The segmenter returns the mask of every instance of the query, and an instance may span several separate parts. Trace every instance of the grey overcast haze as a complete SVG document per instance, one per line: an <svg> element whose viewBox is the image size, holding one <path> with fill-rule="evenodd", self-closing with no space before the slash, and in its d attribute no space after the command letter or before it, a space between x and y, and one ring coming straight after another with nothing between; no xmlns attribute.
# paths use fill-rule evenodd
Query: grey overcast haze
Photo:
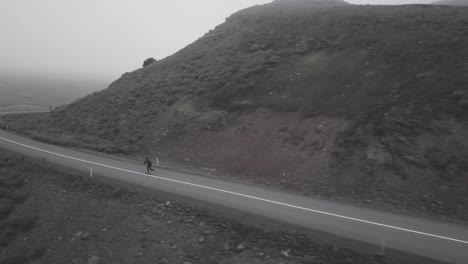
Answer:
<svg viewBox="0 0 468 264"><path fill-rule="evenodd" d="M271 2L271 0L224 0L174 1L140 0L136 1L124 0L82 0L78 1L64 0L0 0L0 31L2 35L0 46L0 71L23 74L57 75L84 78L95 78L111 82L125 72L132 71L140 67L144 59L151 57L161 59L175 52L194 41L208 31L223 22L226 17L239 10L247 7ZM396 4L429 3L434 1L430 0L413 1L409 0L351 0L352 4Z"/></svg>

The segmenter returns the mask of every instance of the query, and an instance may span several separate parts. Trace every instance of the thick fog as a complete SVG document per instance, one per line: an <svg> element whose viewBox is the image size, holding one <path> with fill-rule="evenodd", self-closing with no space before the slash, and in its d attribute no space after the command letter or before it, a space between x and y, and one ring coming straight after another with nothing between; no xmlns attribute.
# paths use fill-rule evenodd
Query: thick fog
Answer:
<svg viewBox="0 0 468 264"><path fill-rule="evenodd" d="M14 72L21 74L36 74L101 78L105 80L115 79L123 73L141 67L143 60L149 57L161 59L179 50L222 22L229 15L245 7L271 2L271 0L204 0L194 1L190 0L178 1L140 0L136 1L124 0L82 0L78 1L68 0L0 0L0 31L2 35L0 46L0 72ZM408 0L353 0L352 3L363 4L401 4L417 2ZM427 3L432 1L422 0L418 3Z"/></svg>

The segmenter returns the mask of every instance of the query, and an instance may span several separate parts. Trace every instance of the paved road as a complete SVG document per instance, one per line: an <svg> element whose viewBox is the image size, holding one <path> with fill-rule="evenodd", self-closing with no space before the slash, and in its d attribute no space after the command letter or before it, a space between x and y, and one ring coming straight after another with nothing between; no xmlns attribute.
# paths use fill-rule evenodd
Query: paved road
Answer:
<svg viewBox="0 0 468 264"><path fill-rule="evenodd" d="M155 175L150 176L143 173L145 169L142 165L101 157L35 141L0 130L0 147L35 158L45 158L49 162L61 165L71 169L87 172L92 168L94 174L159 190L219 205L278 220L311 229L324 231L336 235L374 244L385 243L388 247L413 253L445 261L462 264L468 263L468 226L431 220L353 206L296 195L265 188L177 172L161 170Z"/></svg>

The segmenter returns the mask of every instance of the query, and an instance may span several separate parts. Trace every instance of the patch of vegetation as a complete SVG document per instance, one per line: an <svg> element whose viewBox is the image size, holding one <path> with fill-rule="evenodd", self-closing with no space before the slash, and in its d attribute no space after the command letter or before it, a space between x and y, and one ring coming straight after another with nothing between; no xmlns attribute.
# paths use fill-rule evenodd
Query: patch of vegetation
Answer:
<svg viewBox="0 0 468 264"><path fill-rule="evenodd" d="M0 220L4 219L4 218L9 216L13 211L15 207L15 205L13 201L9 199L1 198L0 199Z"/></svg>
<svg viewBox="0 0 468 264"><path fill-rule="evenodd" d="M31 170L31 164L27 163L24 158L13 155L6 155L0 154L0 246L5 247L21 233L29 231L37 222L38 218L34 215L17 215L13 214L16 208L26 201L27 196L21 192L21 188L27 183L26 176ZM0 261L0 263L26 263L31 260L35 259L40 255L41 249L24 255L8 258Z"/></svg>
<svg viewBox="0 0 468 264"><path fill-rule="evenodd" d="M144 67L146 67L156 62L157 61L153 58L151 57L149 58L148 58L144 61L143 66Z"/></svg>
<svg viewBox="0 0 468 264"><path fill-rule="evenodd" d="M2 260L0 260L0 264L26 264L30 262L38 259L41 257L46 253L47 249L44 247L40 247L33 250L29 250L19 255L8 257Z"/></svg>
<svg viewBox="0 0 468 264"><path fill-rule="evenodd" d="M29 231L35 224L37 221L37 217L33 216L26 216L22 217L17 217L12 219L8 219L0 223L0 246L4 246L8 245L11 240L12 240L20 233Z"/></svg>

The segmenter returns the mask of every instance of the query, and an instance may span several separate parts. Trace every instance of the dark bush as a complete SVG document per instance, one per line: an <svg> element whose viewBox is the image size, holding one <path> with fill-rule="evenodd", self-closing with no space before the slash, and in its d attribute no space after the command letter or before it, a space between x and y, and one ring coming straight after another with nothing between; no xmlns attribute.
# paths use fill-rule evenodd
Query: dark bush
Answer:
<svg viewBox="0 0 468 264"><path fill-rule="evenodd" d="M149 58L148 58L144 61L143 66L144 67L148 66L156 62L157 61L153 58L151 57Z"/></svg>
<svg viewBox="0 0 468 264"><path fill-rule="evenodd" d="M11 214L15 207L14 203L11 200L7 199L1 199L0 202L0 219L2 219L6 217Z"/></svg>
<svg viewBox="0 0 468 264"><path fill-rule="evenodd" d="M24 252L23 254L9 257L4 259L5 260L0 261L0 264L23 264L28 263L33 260L35 260L41 257L45 254L47 250L46 247L40 247L28 252Z"/></svg>
<svg viewBox="0 0 468 264"><path fill-rule="evenodd" d="M14 239L19 232L24 232L29 230L34 226L38 219L34 216L27 216L25 217L17 218L9 220L10 221L0 223L0 246L4 246L9 244L8 243L13 239Z"/></svg>

